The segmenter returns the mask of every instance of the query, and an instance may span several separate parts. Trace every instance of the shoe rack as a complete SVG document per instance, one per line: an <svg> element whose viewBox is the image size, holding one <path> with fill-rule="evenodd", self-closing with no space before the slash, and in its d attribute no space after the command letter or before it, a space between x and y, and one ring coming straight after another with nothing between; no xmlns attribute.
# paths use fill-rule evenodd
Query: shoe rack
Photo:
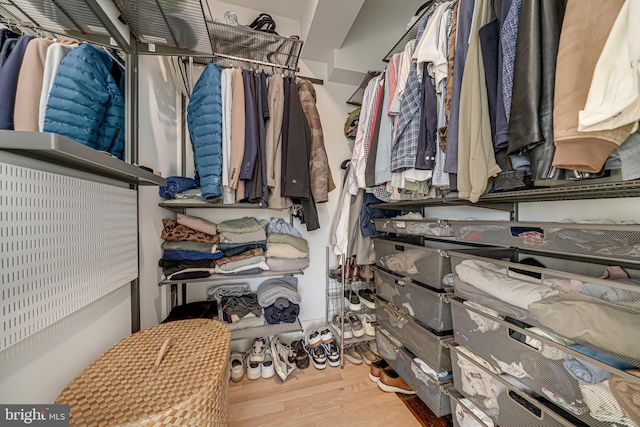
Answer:
<svg viewBox="0 0 640 427"><path fill-rule="evenodd" d="M349 268L353 268L345 255L340 255L338 258L340 266L336 270L340 270L339 279L331 276L330 259L330 248L326 247L326 324L339 344L340 352L341 368L344 368L345 361L344 356L345 348L355 346L360 343L375 342L375 336L365 334L360 337L353 336L349 338L343 339L345 333L343 323L340 328L335 327L332 320L336 316L343 319L350 314L359 315L366 314L375 315L375 310L367 306L362 301L360 310L351 310L345 300L345 292L353 292L357 295L358 291L365 289L370 289L374 291L375 287L373 279L354 278L346 272Z"/></svg>

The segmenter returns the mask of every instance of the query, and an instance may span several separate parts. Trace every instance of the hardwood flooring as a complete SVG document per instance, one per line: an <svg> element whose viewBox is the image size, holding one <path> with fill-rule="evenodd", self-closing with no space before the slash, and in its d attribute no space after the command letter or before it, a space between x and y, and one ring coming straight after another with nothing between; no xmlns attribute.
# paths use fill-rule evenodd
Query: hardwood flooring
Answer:
<svg viewBox="0 0 640 427"><path fill-rule="evenodd" d="M304 370L297 370L283 383L276 377L267 379L249 380L245 377L241 383L230 383L230 427L253 427L266 426L289 427L327 427L340 426L385 427L396 426L409 427L426 425L417 420L400 398L394 393L387 393L380 390L375 383L368 379L368 365L354 365L347 363L344 369L328 367L324 370L317 370L312 366Z"/></svg>

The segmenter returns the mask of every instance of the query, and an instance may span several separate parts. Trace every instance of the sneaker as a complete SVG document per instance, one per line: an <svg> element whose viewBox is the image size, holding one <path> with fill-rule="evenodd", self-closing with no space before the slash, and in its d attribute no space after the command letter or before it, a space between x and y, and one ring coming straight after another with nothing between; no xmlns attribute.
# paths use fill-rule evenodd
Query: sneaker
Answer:
<svg viewBox="0 0 640 427"><path fill-rule="evenodd" d="M288 359L291 364L295 364L298 369L305 369L309 367L309 355L306 350L303 340L298 340L291 343L291 352Z"/></svg>
<svg viewBox="0 0 640 427"><path fill-rule="evenodd" d="M357 294L357 293L353 291L350 289L346 289L344 292L345 301L345 305L348 305L349 309L355 311L359 311L362 307L360 299Z"/></svg>
<svg viewBox="0 0 640 427"><path fill-rule="evenodd" d="M316 369L321 370L325 369L326 367L327 358L324 349L323 344L313 348L308 348L308 352L310 356L313 365Z"/></svg>
<svg viewBox="0 0 640 427"><path fill-rule="evenodd" d="M314 330L309 333L305 338L307 345L312 346L310 347L315 347L320 344L323 340L323 338L320 331Z"/></svg>
<svg viewBox="0 0 640 427"><path fill-rule="evenodd" d="M250 380L255 380L261 377L261 362L255 361L251 361L247 356L246 363L246 370L247 378Z"/></svg>
<svg viewBox="0 0 640 427"><path fill-rule="evenodd" d="M253 345L251 346L250 353L248 359L253 362L260 362L264 361L265 351L268 345L267 339L263 337L259 338L255 338Z"/></svg>
<svg viewBox="0 0 640 427"><path fill-rule="evenodd" d="M274 376L276 372L275 371L271 349L266 349L265 354L264 361L260 364L261 368L261 377L267 379L265 378L270 378Z"/></svg>
<svg viewBox="0 0 640 427"><path fill-rule="evenodd" d="M377 348L377 344L376 341L372 341L368 343L368 345L370 349L373 353L379 357L380 357L380 355Z"/></svg>
<svg viewBox="0 0 640 427"><path fill-rule="evenodd" d="M392 369L385 359L381 359L371 363L369 375L370 380L377 383L383 370Z"/></svg>
<svg viewBox="0 0 640 427"><path fill-rule="evenodd" d="M336 332L340 337L344 339L348 339L353 337L353 333L351 328L351 324L345 319L344 322L340 315L336 314L332 320L332 325Z"/></svg>
<svg viewBox="0 0 640 427"><path fill-rule="evenodd" d="M360 320L355 314L348 314L347 318L350 324L353 336L357 337L361 337L365 335L365 331L361 321Z"/></svg>
<svg viewBox="0 0 640 427"><path fill-rule="evenodd" d="M356 365L360 365L363 363L363 359L361 355L351 346L344 349L344 358L351 363Z"/></svg>
<svg viewBox="0 0 640 427"><path fill-rule="evenodd" d="M340 364L340 352L337 344L334 339L334 341L327 344L322 344L329 366L334 367L338 367Z"/></svg>
<svg viewBox="0 0 640 427"><path fill-rule="evenodd" d="M373 279L373 272L372 265L370 264L366 264L361 266L360 277L368 281Z"/></svg>
<svg viewBox="0 0 640 427"><path fill-rule="evenodd" d="M378 359L371 351L366 343L360 343L355 346L356 351L362 355L363 360L365 364L369 365Z"/></svg>
<svg viewBox="0 0 640 427"><path fill-rule="evenodd" d="M291 352L291 348L287 345L280 342L279 337L276 336L271 339L271 352L273 359L275 371L282 380L284 382L293 371L295 366L289 363L288 358Z"/></svg>
<svg viewBox="0 0 640 427"><path fill-rule="evenodd" d="M230 355L230 367L231 381L236 382L241 382L244 376L245 372L244 364L245 360L244 354L239 352L232 352Z"/></svg>
<svg viewBox="0 0 640 427"><path fill-rule="evenodd" d="M381 372L379 380L377 384L380 389L386 392L389 392L405 394L416 394L416 392L410 388L408 384L392 369L384 370Z"/></svg>
<svg viewBox="0 0 640 427"><path fill-rule="evenodd" d="M331 331L327 328L324 329L320 331L321 339L322 343L324 343L326 344L331 342L335 340L334 339Z"/></svg>
<svg viewBox="0 0 640 427"><path fill-rule="evenodd" d="M364 328L365 334L369 336L375 336L375 331L374 322L376 321L375 314L364 314L360 316L359 316L361 321Z"/></svg>
<svg viewBox="0 0 640 427"><path fill-rule="evenodd" d="M374 293L371 289L366 289L366 288L358 291L358 296L362 304L363 304L367 307L373 309L375 309L375 301L373 297Z"/></svg>

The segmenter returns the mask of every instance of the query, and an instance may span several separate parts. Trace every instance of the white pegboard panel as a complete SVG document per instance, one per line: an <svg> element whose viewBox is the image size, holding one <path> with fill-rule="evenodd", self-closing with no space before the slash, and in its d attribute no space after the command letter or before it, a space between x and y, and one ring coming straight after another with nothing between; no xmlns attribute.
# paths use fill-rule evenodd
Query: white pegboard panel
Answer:
<svg viewBox="0 0 640 427"><path fill-rule="evenodd" d="M1 310L0 350L5 349L137 278L138 274L137 247L137 205L136 192L129 189L8 164L0 162L0 272Z"/></svg>

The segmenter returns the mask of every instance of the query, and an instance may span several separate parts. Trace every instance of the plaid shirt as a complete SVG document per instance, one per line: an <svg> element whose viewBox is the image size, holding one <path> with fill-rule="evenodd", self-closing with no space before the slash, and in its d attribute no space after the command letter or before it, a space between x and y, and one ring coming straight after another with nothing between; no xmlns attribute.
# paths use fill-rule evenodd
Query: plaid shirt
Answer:
<svg viewBox="0 0 640 427"><path fill-rule="evenodd" d="M420 123L421 85L417 75L417 64L412 62L403 96L397 125L395 142L392 148L391 161L391 171L397 173L402 172L415 166L418 144ZM419 24L416 40L420 40L425 28L430 15L429 11Z"/></svg>

